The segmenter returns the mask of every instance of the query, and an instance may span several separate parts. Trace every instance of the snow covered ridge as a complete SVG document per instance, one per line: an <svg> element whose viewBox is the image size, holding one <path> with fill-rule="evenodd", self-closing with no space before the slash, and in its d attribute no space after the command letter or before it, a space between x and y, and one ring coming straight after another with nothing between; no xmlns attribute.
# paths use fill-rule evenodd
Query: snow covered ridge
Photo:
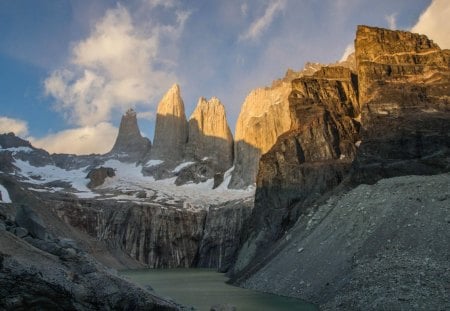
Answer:
<svg viewBox="0 0 450 311"><path fill-rule="evenodd" d="M28 147L19 147L3 148L0 144L0 152L12 152L13 154L13 155L19 152L28 153L30 153L34 151L32 148Z"/></svg>
<svg viewBox="0 0 450 311"><path fill-rule="evenodd" d="M86 168L87 167L75 170L65 170L53 165L47 165L39 167L33 166L27 161L15 159L14 165L21 171L17 175L23 178L27 182L32 184L41 185L56 181L68 182L76 191L74 194L81 198L93 198L99 195L94 193L87 187L88 179L86 179ZM48 192L54 192L58 190L53 187L49 187Z"/></svg>
<svg viewBox="0 0 450 311"><path fill-rule="evenodd" d="M2 185L0 183L0 189L1 197L0 202L3 203L12 203L11 199L10 198L8 190Z"/></svg>
<svg viewBox="0 0 450 311"><path fill-rule="evenodd" d="M67 170L53 165L35 166L26 161L15 158L13 164L19 169L13 173L23 181L37 186L29 187L30 191L51 193L68 192L80 198L110 199L120 201L131 201L137 203L159 203L165 205L195 206L199 208L207 208L211 205L237 199L252 197L254 193L254 187L243 190L234 190L226 189L231 177L232 168L224 173L224 181L217 189L212 189L214 184L213 178L199 184L191 183L179 186L175 185L176 177L159 180L155 180L153 176L144 176L142 168L162 164L162 160L152 160L142 165L122 162L116 159L110 159L98 166L109 167L115 170L115 176L106 178L104 184L92 190L86 186L89 182L87 175L92 167L84 167L77 169ZM177 173L195 162L183 162L172 171Z"/></svg>

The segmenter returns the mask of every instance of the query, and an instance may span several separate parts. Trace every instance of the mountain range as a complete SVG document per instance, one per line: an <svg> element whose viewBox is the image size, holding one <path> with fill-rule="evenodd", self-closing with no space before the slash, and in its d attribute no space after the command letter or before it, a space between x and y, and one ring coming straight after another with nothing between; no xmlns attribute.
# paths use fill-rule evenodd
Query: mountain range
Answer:
<svg viewBox="0 0 450 311"><path fill-rule="evenodd" d="M271 86L251 91L243 103L233 136L227 121L225 109L218 98L201 98L190 118L186 118L180 87L174 83L158 104L154 143L141 135L134 110L128 110L122 118L117 139L111 151L103 155L80 156L48 153L9 133L0 135L0 277L0 306L20 308L46 305L49 309L54 302L36 298L42 296L57 296L59 304L75 309L98 308L103 298L111 307L135 299L137 308L156 306L169 310L183 307L135 287L111 273L110 268L140 268L209 267L228 273L231 283L245 287L308 300L325 310L448 309L449 260L450 140L450 51L441 49L424 35L358 25L354 53L344 62L331 65L307 64L301 73L288 70L284 78L274 81ZM96 288L96 284L106 281L115 284L113 289ZM24 288L31 288L25 299L16 300ZM50 263L59 267L59 272L47 271ZM12 280L20 276L22 281L16 286ZM30 254L38 254L34 262L29 260Z"/></svg>

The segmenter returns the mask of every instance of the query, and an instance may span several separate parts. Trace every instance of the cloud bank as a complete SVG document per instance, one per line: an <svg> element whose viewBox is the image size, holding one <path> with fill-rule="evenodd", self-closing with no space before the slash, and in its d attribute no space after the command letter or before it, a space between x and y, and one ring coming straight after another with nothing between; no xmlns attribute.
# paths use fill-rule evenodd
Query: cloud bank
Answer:
<svg viewBox="0 0 450 311"><path fill-rule="evenodd" d="M450 1L446 0L433 0L429 7L422 13L417 23L410 31L425 34L430 38L434 40L441 48L450 49Z"/></svg>
<svg viewBox="0 0 450 311"><path fill-rule="evenodd" d="M28 133L28 126L27 122L19 119L16 119L2 116L1 118L0 116L0 133L5 133L14 132L17 136L24 137L29 134Z"/></svg>
<svg viewBox="0 0 450 311"><path fill-rule="evenodd" d="M57 133L49 135L43 138L37 138L29 137L28 140L35 146L46 150L51 153L85 154L97 153L102 154L109 152L114 144L118 131L118 129L111 124L106 122L102 122L94 126L89 126L61 131Z"/></svg>
<svg viewBox="0 0 450 311"><path fill-rule="evenodd" d="M82 126L92 126L101 122L110 120L111 114L114 110L122 112L128 108L147 103L175 80L175 76L170 68L161 62L159 51L161 37L166 34L171 35L181 29L186 17L181 15L177 19L178 26L172 27L160 27L156 26L149 29L142 29L135 25L127 9L119 5L115 8L107 11L105 15L95 26L88 38L73 45L71 58L67 66L53 72L45 81L45 92L57 100L56 108L63 113L71 123Z"/></svg>
<svg viewBox="0 0 450 311"><path fill-rule="evenodd" d="M35 145L52 152L83 154L109 152L117 135L117 129L110 122L114 115L121 114L129 108L138 108L138 116L143 119L152 119L151 104L160 94L177 80L174 70L176 63L171 59L167 50L174 50L177 40L183 31L185 23L191 13L176 8L177 1L145 0L140 8L132 12L120 4L106 12L94 25L87 38L72 44L69 58L66 65L52 72L44 83L45 93L55 99L55 109L63 115L75 128L55 133L41 139L30 138ZM155 9L163 10L173 18L165 23L155 22L149 17Z"/></svg>

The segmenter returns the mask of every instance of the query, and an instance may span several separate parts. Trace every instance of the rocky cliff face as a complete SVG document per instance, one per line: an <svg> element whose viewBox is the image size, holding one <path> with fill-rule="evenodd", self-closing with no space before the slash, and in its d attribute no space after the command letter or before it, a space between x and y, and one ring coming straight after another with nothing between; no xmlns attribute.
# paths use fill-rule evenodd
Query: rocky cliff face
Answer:
<svg viewBox="0 0 450 311"><path fill-rule="evenodd" d="M349 69L341 67L324 67L312 76L297 79L292 82L292 91L289 97L292 127L289 131L279 137L275 145L261 157L257 179L257 188L255 198L255 207L244 232L242 249L236 267L237 271L242 269L254 259L260 260L262 254L294 224L306 206L340 183L349 170L357 148L355 144L359 138L358 134L359 124L355 119L359 114L359 106L357 98L357 88L355 76ZM250 263L251 268L256 267Z"/></svg>
<svg viewBox="0 0 450 311"><path fill-rule="evenodd" d="M441 49L425 36L411 33L364 26L359 26L355 43L360 91L360 101L362 108L362 142L356 165L358 170L355 174L356 182L375 182L378 178L409 174L430 174L450 170L450 104L450 51Z"/></svg>
<svg viewBox="0 0 450 311"><path fill-rule="evenodd" d="M345 195L332 195L363 183L373 183L384 177L407 175L435 174L449 171L450 121L449 96L450 83L449 50L442 50L425 36L364 26L360 26L357 31L356 46L357 76L344 68L324 68L312 77L294 80L290 101L292 129L280 137L268 153L262 156L258 176L254 210L246 225L235 269L240 272L233 281L239 284L261 290L267 290L324 303L324 309L363 309L422 308L447 306L450 302L435 295L436 289L441 292L448 282L448 274L436 278L449 252L444 246L449 237L448 233L432 239L433 232L443 232L443 203L448 197L444 189L448 179L448 174L430 177L410 177L384 180L373 186L361 186ZM427 270L419 268L423 262L432 262ZM395 281L385 279L384 275L394 275ZM420 285L416 285L418 268L420 272ZM285 230L297 220L291 232ZM380 293L380 299L373 297L372 292ZM424 182L429 189L422 190ZM330 197L328 204L320 205ZM360 131L357 120L361 120Z"/></svg>
<svg viewBox="0 0 450 311"><path fill-rule="evenodd" d="M182 307L157 296L119 277L110 269L96 262L90 254L86 252L87 241L83 240L79 245L75 240L66 237L74 233L70 227L61 222L51 211L51 207L35 198L12 179L0 177L1 183L7 186L16 203L8 204L0 204L0 309L5 310L98 310L133 309L148 310L152 309L165 310L182 310ZM32 204L31 207L23 204Z"/></svg>
<svg viewBox="0 0 450 311"><path fill-rule="evenodd" d="M112 149L109 153L111 155L122 156L122 158L126 157L125 158L130 161L137 161L151 151L151 142L146 138L142 137L137 122L136 113L133 109L129 109L122 117L117 138L115 143Z"/></svg>
<svg viewBox="0 0 450 311"><path fill-rule="evenodd" d="M233 262L242 226L250 214L252 202L237 201L228 203L224 206L211 207L210 211L190 209L186 206L168 207L156 204L141 205L130 203L121 203L110 201L105 202L88 200L77 201L67 200L53 202L56 214L66 223L99 242L105 244L112 256L121 257L128 256L151 268L203 267L227 270Z"/></svg>
<svg viewBox="0 0 450 311"><path fill-rule="evenodd" d="M284 78L273 81L271 87L261 88L252 91L247 97L244 102L236 124L235 135L235 157L234 164L235 168L230 182L229 187L235 189L244 188L255 183L258 170L258 165L261 155L267 152L275 143L280 135L291 129L291 122L289 104L289 96L293 90L291 82L295 79L305 76L310 76L325 65L317 63L306 63L304 69L300 71L288 69ZM354 62L352 58L341 64L346 67L351 67ZM341 63L330 65L332 66L340 65Z"/></svg>
<svg viewBox="0 0 450 311"><path fill-rule="evenodd" d="M242 107L236 124L235 137L235 168L229 186L231 188L244 188L254 183L258 168L258 161L261 155L266 152L272 147L279 135L280 135L289 129L291 124L288 97L292 89L290 82L285 81L279 83L275 87L262 89L253 90L246 98Z"/></svg>
<svg viewBox="0 0 450 311"><path fill-rule="evenodd" d="M184 104L180 94L180 87L175 83L164 96L160 102L157 109L156 123L154 140L154 144L151 153L151 158L156 159L177 161L183 159L186 144L188 135L188 126L185 114Z"/></svg>
<svg viewBox="0 0 450 311"><path fill-rule="evenodd" d="M246 222L250 217L253 205L253 200L248 199L244 201L240 200L228 202L224 205L214 206L210 208L205 221L204 232L199 248L199 259L197 265L199 267L213 267L222 272L228 271L235 260L239 246L239 241L243 227Z"/></svg>
<svg viewBox="0 0 450 311"><path fill-rule="evenodd" d="M232 166L233 160L233 138L226 118L225 109L219 99L214 97L207 101L203 96L199 101L189 120L189 129L188 142L186 148L186 156L195 160L201 160L205 158L209 159L215 171L224 172Z"/></svg>

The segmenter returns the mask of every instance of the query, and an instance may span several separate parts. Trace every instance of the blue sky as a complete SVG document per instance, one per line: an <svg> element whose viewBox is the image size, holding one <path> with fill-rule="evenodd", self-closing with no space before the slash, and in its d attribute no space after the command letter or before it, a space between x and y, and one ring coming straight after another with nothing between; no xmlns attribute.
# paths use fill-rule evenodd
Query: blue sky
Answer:
<svg viewBox="0 0 450 311"><path fill-rule="evenodd" d="M300 70L307 61L331 63L339 60L348 46L353 42L357 24L363 24L407 30L413 28L429 35L442 46L448 48L450 5L448 0L293 0L253 1L169 0L94 1L86 0L0 0L0 131L14 131L37 145L53 152L84 153L108 151L114 141L121 114L130 107L137 109L141 131L148 137L153 138L154 116L158 101L173 83L180 84L188 118L200 96L208 97L217 96L225 106L232 132L243 101L252 88L267 86L274 80L283 76L288 68Z"/></svg>

